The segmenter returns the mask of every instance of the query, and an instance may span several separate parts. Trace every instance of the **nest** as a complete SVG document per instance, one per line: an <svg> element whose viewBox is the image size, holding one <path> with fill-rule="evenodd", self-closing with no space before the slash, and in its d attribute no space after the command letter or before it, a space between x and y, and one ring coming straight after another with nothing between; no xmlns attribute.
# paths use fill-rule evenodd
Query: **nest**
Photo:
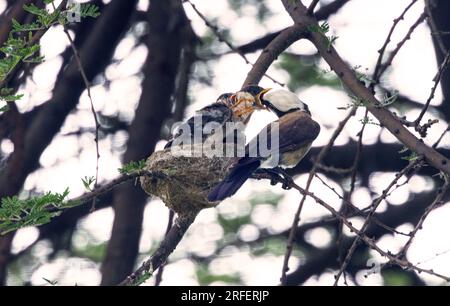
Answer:
<svg viewBox="0 0 450 306"><path fill-rule="evenodd" d="M194 151L198 148L189 149L189 151L182 151L181 148L170 148L165 150L155 152L147 159L145 170L159 175L141 177L141 187L149 194L159 197L165 204L168 207L180 215L196 214L203 209L217 206L220 202L208 202L207 196L211 189L225 177L235 157L210 157L200 154L194 154L202 151Z"/></svg>

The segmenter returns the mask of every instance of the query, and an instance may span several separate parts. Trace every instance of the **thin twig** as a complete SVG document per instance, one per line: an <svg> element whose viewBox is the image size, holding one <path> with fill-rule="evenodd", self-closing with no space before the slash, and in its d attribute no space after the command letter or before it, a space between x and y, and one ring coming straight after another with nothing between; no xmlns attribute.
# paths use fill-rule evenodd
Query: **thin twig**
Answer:
<svg viewBox="0 0 450 306"><path fill-rule="evenodd" d="M310 32L306 39L311 41L318 50L325 61L329 64L331 68L351 91L355 96L364 101L369 110L380 123L385 127L401 142L410 149L419 155L423 155L430 165L450 175L450 161L443 155L421 141L395 118L390 111L384 108L378 99L374 96L372 92L361 83L355 74L345 61L340 56L334 48L321 33L314 32ZM311 17L306 14L306 8L300 0L296 1L295 6L288 0L282 0L283 4L292 18L299 27L304 28L318 26L316 19ZM424 19L426 15L422 15Z"/></svg>
<svg viewBox="0 0 450 306"><path fill-rule="evenodd" d="M84 194L78 197L68 200L66 205L60 209L55 210L62 210L73 207L82 205L110 191L119 185L128 181L137 179L142 176L145 176L159 178L164 178L164 174L158 172L142 171L137 171L130 174L124 174L115 179L111 180L109 183L99 186L95 188L90 192Z"/></svg>
<svg viewBox="0 0 450 306"><path fill-rule="evenodd" d="M438 139L432 146L433 150L434 148L435 150L440 143L445 135L450 129L450 125L449 123L444 131L443 131Z"/></svg>
<svg viewBox="0 0 450 306"><path fill-rule="evenodd" d="M99 150L99 132L100 126L98 118L94 105L91 93L91 89L89 80L83 67L82 61L78 50L76 47L74 42L68 30L66 25L64 25L64 31L69 41L74 54L75 59L87 91L87 94L90 102L91 112L92 112L95 124L95 140L94 138L96 149L96 166L95 177L94 188L98 188L99 164L100 153ZM94 211L97 199L93 198L92 204L91 211ZM55 4L52 1L52 7L56 10Z"/></svg>
<svg viewBox="0 0 450 306"><path fill-rule="evenodd" d="M321 163L319 163L317 167L320 170L324 172L337 174L342 175L343 175L347 174L351 172L351 168L340 168L332 166L328 166Z"/></svg>
<svg viewBox="0 0 450 306"><path fill-rule="evenodd" d="M428 16L428 23L430 27L431 31L431 33L434 33L437 44L442 55L447 53L448 51L444 42L441 35L438 35L439 31L440 32L436 22L431 11L432 11L432 7L430 6L434 4L434 0L431 4L431 1L426 0L425 3L425 11L427 12Z"/></svg>
<svg viewBox="0 0 450 306"><path fill-rule="evenodd" d="M347 207L347 203L350 199L354 191L355 187L356 179L358 168L359 163L361 159L362 150L363 146L363 137L367 122L365 119L360 130L357 134L358 140L356 152L351 168L351 173L350 186L349 191L345 193L343 205L341 209L345 216L346 215ZM338 238L336 243L338 247L339 253L338 259L341 266L344 264L343 251L339 247L344 237L343 232L343 224L341 221L338 228ZM344 284L348 286L345 271L344 272ZM367 118L368 114L368 110L366 107L364 118Z"/></svg>
<svg viewBox="0 0 450 306"><path fill-rule="evenodd" d="M442 76L450 61L450 50L446 55L443 61L440 66L438 71L434 79L434 84L432 88L429 96L426 102L419 115L415 121L416 126L419 125L428 108L430 104L430 103L434 97L434 95Z"/></svg>
<svg viewBox="0 0 450 306"><path fill-rule="evenodd" d="M308 8L307 13L308 15L312 15L315 8L319 1L320 0L313 0L309 7Z"/></svg>
<svg viewBox="0 0 450 306"><path fill-rule="evenodd" d="M450 35L450 31L439 31L437 32L431 32L431 35Z"/></svg>
<svg viewBox="0 0 450 306"><path fill-rule="evenodd" d="M423 215L420 218L414 229L410 234L410 237L403 247L398 253L397 257L406 257L406 254L410 247L417 233L420 229L422 229L424 221L428 217L429 213L439 206L443 204L443 198L448 190L449 186L449 182L447 178L448 177L445 177L445 181L442 187L438 189L436 198L434 200L430 205L425 211Z"/></svg>
<svg viewBox="0 0 450 306"><path fill-rule="evenodd" d="M111 180L110 182L100 186L82 195L68 200L62 205L58 207L52 206L46 209L46 211L52 213L62 211L78 206L80 206L110 191L120 185L131 180L139 179L138 178L144 176L163 179L165 176L164 174L159 172L141 171L137 171L130 174L124 174L115 179Z"/></svg>
<svg viewBox="0 0 450 306"><path fill-rule="evenodd" d="M372 220L371 220L377 209L379 205L386 197L389 191L393 186L397 184L398 180L410 170L414 168L416 163L422 160L417 158L415 161L411 162L395 176L394 180L389 183L385 190L383 190L382 195L375 200L372 204L372 208L365 220L360 230L364 234L370 224ZM335 276L334 286L337 286L340 277L344 272L350 261L360 241L360 237L358 235L354 240L351 246L348 251L343 263L340 268L338 272Z"/></svg>
<svg viewBox="0 0 450 306"><path fill-rule="evenodd" d="M287 274L289 267L289 260L292 253L293 245L296 234L296 230L300 221L300 215L306 198L305 194L301 200L299 204L293 220L289 234L284 257L281 276L280 281L282 285L286 285ZM353 107L351 111L347 115L338 125L330 139L325 147L323 147L315 161L313 166L310 171L308 179L305 187L308 192L311 184L318 167L317 165L320 163L323 158L327 155L334 143L337 138L341 133L349 120L354 115L356 111L356 107Z"/></svg>
<svg viewBox="0 0 450 306"><path fill-rule="evenodd" d="M369 87L372 91L374 87L379 81L386 69L382 70L382 65L381 65L385 50L391 39L391 37L396 27L400 21L404 19L406 13L418 0L413 0L403 11L399 17L393 20L393 24L389 31L385 41L382 46L378 51L379 55L375 67L372 77L372 81ZM354 161L350 169L351 171L351 177L350 188L344 198L344 205L346 205L354 190L356 179L356 175L361 155L363 145L362 140L363 135L367 122L365 120L358 134L358 139L357 150ZM344 277L344 284L347 284L346 280L345 269L348 264L353 253L356 249L357 241L355 240L345 258L342 258L341 253L339 256L339 261L341 268L336 276L334 285L337 285L342 273ZM343 224L341 221L339 229L339 237L337 241L339 243L342 237L342 230ZM368 114L368 108L366 108L364 118L367 118ZM395 53L391 60L392 62Z"/></svg>
<svg viewBox="0 0 450 306"><path fill-rule="evenodd" d="M21 70L24 65L23 61L20 62L20 63L15 66L14 67L6 77L5 79L1 80L0 81L0 88L2 88L6 86ZM37 30L27 44L27 47L33 46L34 44L38 43L43 36L50 28L49 26L48 28ZM63 0L57 8L54 6L52 6L56 9L61 10L66 6L67 2L67 0Z"/></svg>
<svg viewBox="0 0 450 306"><path fill-rule="evenodd" d="M169 214L168 221L164 237L167 237L168 234L173 225L174 213L174 211L170 209L169 210ZM165 263L162 263L158 270L158 272L155 278L155 286L159 286L162 280L163 273L164 271Z"/></svg>
<svg viewBox="0 0 450 306"><path fill-rule="evenodd" d="M379 70L380 70L383 57L387 46L391 40L391 37L396 27L400 21L404 19L404 17L407 12L417 1L418 0L412 0L412 1L404 10L399 17L398 17L393 20L393 24L389 31L389 32L383 45L382 46L378 51L379 55L376 63L372 79L373 79L375 83L378 83L380 78L382 74ZM374 83L372 86L375 85Z"/></svg>
<svg viewBox="0 0 450 306"><path fill-rule="evenodd" d="M338 219L352 232L356 234L358 238L362 241L369 247L378 253L382 256L388 259L391 263L399 266L403 268L413 270L419 273L426 273L435 276L444 280L450 283L450 277L435 272L431 269L426 269L419 267L404 259L400 259L395 256L389 251L384 251L376 244L374 240L366 236L363 230L359 230L343 215L337 211L330 205L317 196L313 193L299 186L291 179L286 180L279 178L275 178L279 182L287 184L290 187L300 192L303 196L308 196L313 199L316 203L320 205L326 209L334 216ZM273 177L261 175L256 179L274 179ZM379 199L383 197L377 198Z"/></svg>
<svg viewBox="0 0 450 306"><path fill-rule="evenodd" d="M165 238L157 249L150 258L143 263L139 268L119 284L119 286L132 286L139 285L148 279L153 273L157 269L166 261L168 257L175 249L192 223L193 223L198 212L191 212L191 215L178 216Z"/></svg>
<svg viewBox="0 0 450 306"><path fill-rule="evenodd" d="M382 256L388 259L391 263L407 269L413 270L419 273L424 273L429 274L444 280L447 282L450 282L450 277L435 272L431 269L427 269L421 268L413 264L406 260L397 258L391 252L382 250L374 241L374 240L366 236L362 231L357 229L350 221L348 221L346 217L342 215L331 206L321 199L314 194L302 188L293 182L289 182L289 186L297 190L302 194L310 197L317 203L329 211L333 215L343 222L343 223L350 231L355 233L359 239L363 241L367 246L374 250Z"/></svg>
<svg viewBox="0 0 450 306"><path fill-rule="evenodd" d="M401 259L407 260L406 255L417 233L423 226L425 220L431 211L443 204L443 198L449 187L449 181L445 176L445 182L442 187L438 189L437 195L432 203L426 209L424 213L420 218L413 231L408 234L409 238L408 240L399 252L395 256L396 258ZM388 265L391 264L391 260L379 266L379 270ZM416 265L426 262L426 261L418 262ZM439 255L438 253L435 257ZM372 274L368 273L367 275ZM371 272L374 273L376 272Z"/></svg>
<svg viewBox="0 0 450 306"><path fill-rule="evenodd" d="M365 210L361 209L360 209L351 202L347 200L341 195L336 191L336 189L331 186L323 179L318 175L316 174L315 176L323 185L329 189L335 194L343 201L352 208L352 210L357 212L351 215L352 217L357 216L361 216L366 217ZM373 215L372 220L373 222L384 229L393 233L409 237L409 234L401 232L393 228L388 226L380 221L374 216ZM370 204L369 208L372 206Z"/></svg>
<svg viewBox="0 0 450 306"><path fill-rule="evenodd" d="M225 36L221 34L217 26L211 23L196 7L190 0L185 0L185 2L189 3L198 16L202 19L207 27L211 29L214 34L218 37L219 41L221 41L225 43L232 51L237 53L238 55L244 59L245 63L254 66L255 64L251 62L243 52L242 52L230 42L227 40ZM285 84L278 81L266 73L264 73L264 77L265 76L273 82L283 87L285 86Z"/></svg>
<svg viewBox="0 0 450 306"><path fill-rule="evenodd" d="M407 33L403 39L398 43L396 47L389 55L387 59L384 63L380 65L380 68L378 72L378 75L382 75L386 70L392 63L395 57L406 42L408 40L411 38L411 35L418 26L425 20L427 16L427 12L423 12L416 21L409 29Z"/></svg>

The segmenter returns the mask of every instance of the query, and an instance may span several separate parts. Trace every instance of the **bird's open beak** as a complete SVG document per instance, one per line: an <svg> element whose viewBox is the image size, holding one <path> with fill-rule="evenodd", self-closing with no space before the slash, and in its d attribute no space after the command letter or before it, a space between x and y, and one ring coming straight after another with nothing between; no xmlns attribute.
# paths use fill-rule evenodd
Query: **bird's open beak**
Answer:
<svg viewBox="0 0 450 306"><path fill-rule="evenodd" d="M256 108L262 109L266 109L267 107L262 103L262 99L263 95L272 89L273 88L265 88L267 89L263 89L260 93L257 94L255 98Z"/></svg>
<svg viewBox="0 0 450 306"><path fill-rule="evenodd" d="M232 104L232 105L236 103L236 98L237 100L236 95L237 94L232 94L229 99L231 100Z"/></svg>

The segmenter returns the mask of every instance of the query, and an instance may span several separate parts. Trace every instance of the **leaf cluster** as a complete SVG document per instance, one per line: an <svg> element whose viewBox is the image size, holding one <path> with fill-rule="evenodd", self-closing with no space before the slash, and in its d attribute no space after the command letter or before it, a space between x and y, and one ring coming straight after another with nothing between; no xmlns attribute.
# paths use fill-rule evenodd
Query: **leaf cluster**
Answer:
<svg viewBox="0 0 450 306"><path fill-rule="evenodd" d="M38 226L50 222L50 219L60 214L60 209L64 207L65 200L69 193L69 189L67 189L62 193L56 193L48 192L41 196L29 198L30 199L21 199L16 196L2 198L0 209L0 232L2 235L26 226ZM53 208L57 208L52 211L50 210Z"/></svg>
<svg viewBox="0 0 450 306"><path fill-rule="evenodd" d="M59 9L55 9L51 12L45 8L41 8L33 4L24 4L23 10L34 16L34 21L22 24L16 20L12 18L12 29L9 34L8 38L0 48L0 80L2 87L0 90L0 101L9 102L15 101L20 99L23 95L14 95L13 90L4 86L8 78L17 67L23 63L40 63L44 61L44 57L39 55L40 46L38 43L39 37L38 32L47 30L54 25L65 25L69 22L68 15L74 13L79 14L80 18L90 17L95 18L100 15L98 6L90 4L78 4L79 9L73 11L75 4L68 7L64 10ZM0 113L8 110L8 104L0 106ZM53 0L44 0L44 4L53 4Z"/></svg>
<svg viewBox="0 0 450 306"><path fill-rule="evenodd" d="M141 160L139 161L132 161L129 163L124 165L120 168L117 170L122 174L128 174L126 175L134 174L132 173L143 171L146 165L146 164L145 160Z"/></svg>
<svg viewBox="0 0 450 306"><path fill-rule="evenodd" d="M326 21L319 25L312 25L308 27L308 31L317 33L321 34L326 41L327 45L327 50L330 51L331 47L335 42L338 38L338 36L332 35L327 35L330 29L329 23Z"/></svg>

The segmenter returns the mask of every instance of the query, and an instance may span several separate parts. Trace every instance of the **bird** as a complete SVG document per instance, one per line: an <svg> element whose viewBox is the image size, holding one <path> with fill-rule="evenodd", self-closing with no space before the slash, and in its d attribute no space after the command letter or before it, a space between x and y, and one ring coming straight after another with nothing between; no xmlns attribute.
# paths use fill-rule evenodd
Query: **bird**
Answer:
<svg viewBox="0 0 450 306"><path fill-rule="evenodd" d="M229 138L226 137L230 131L225 131L227 122L234 123L242 123L244 126L234 126L235 129L244 128L248 122L253 112L257 109L264 109L260 103L256 103L254 93L254 86L246 87L235 93L225 93L220 95L215 102L199 110L190 118L182 124L166 144L164 150L177 145L182 144L187 142L191 144L205 143L208 140L213 141L215 136L221 137L224 139L217 139L218 142ZM211 132L205 132L205 127L209 124L213 126ZM222 133L217 133L218 127L222 127ZM202 137L196 137L196 131ZM234 142L237 136L232 138ZM234 129L229 130L234 133ZM243 130L239 131L243 134Z"/></svg>
<svg viewBox="0 0 450 306"><path fill-rule="evenodd" d="M295 167L303 158L308 152L313 142L320 133L320 127L319 123L313 120L307 104L301 101L296 94L284 89L270 91L255 85L247 92L252 92L255 98L255 102L260 108L264 107L275 113L279 118L278 120L269 124L254 138L247 145L245 151L245 156L237 159L233 162L226 177L209 192L207 199L212 202L220 201L235 194L240 187L257 171L269 173L273 178L273 175L281 176L284 180L283 188L287 189L291 178L286 174L285 169ZM267 139L267 144L270 154L263 155L261 151L261 142ZM272 139L270 135L275 135L276 139ZM278 146L275 144L278 139Z"/></svg>
<svg viewBox="0 0 450 306"><path fill-rule="evenodd" d="M181 216L192 216L197 214L200 210L216 206L218 202L211 203L207 199L208 192L225 177L228 172L228 166L235 155L191 155L179 147L179 137L195 138L191 134L183 135L177 131L163 150L156 151L146 159L145 169L148 173L152 173L155 175L141 177L141 185L145 192L151 195L159 197L165 204L169 208ZM221 94L214 103L199 110L193 117L188 119L185 123L188 127L203 129L208 122L217 122L223 125L229 123L241 123L245 125L253 112L259 109L267 109L255 98L257 93L253 87L244 87L238 92ZM204 141L208 141L211 135L202 135L199 142L191 147L204 147ZM233 138L232 148L237 147ZM245 150L245 140L242 144L242 150Z"/></svg>

